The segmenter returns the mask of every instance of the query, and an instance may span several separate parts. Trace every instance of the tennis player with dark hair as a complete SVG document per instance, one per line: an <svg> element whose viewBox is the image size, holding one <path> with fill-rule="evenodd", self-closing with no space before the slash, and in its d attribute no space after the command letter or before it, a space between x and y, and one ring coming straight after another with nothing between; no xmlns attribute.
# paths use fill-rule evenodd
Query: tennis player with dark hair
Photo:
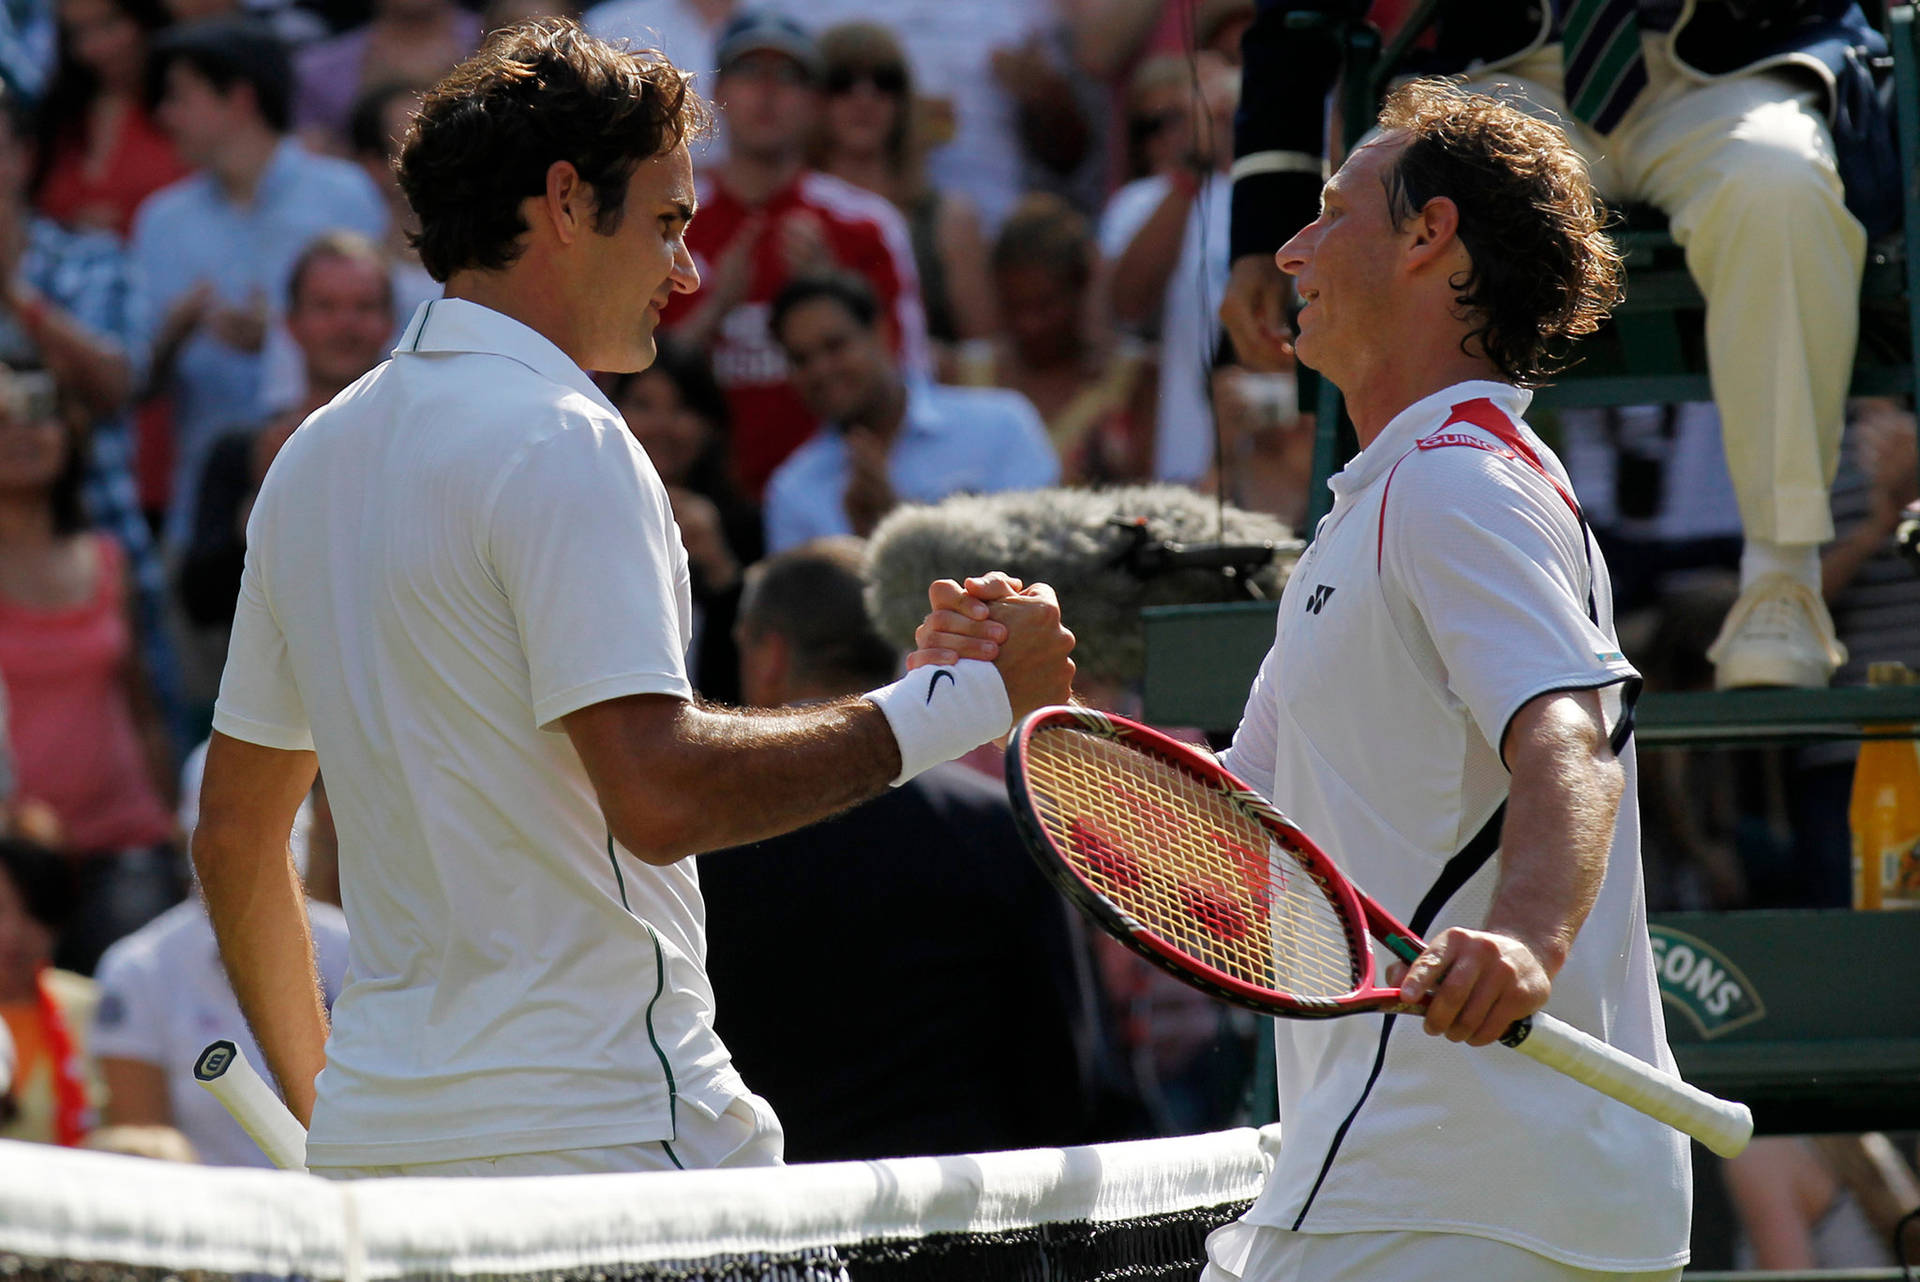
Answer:
<svg viewBox="0 0 1920 1282"><path fill-rule="evenodd" d="M1441 82L1417 80L1389 97L1376 139L1357 149L1324 188L1320 216L1277 252L1302 297L1296 352L1345 393L1363 449L1331 482L1335 502L1282 597L1276 642L1261 668L1225 763L1318 840L1337 865L1430 944L1399 981L1407 1001L1427 1001L1422 1038L1397 1014L1276 1023L1284 1146L1269 1184L1250 1213L1211 1238L1208 1282L1440 1277L1499 1282L1677 1278L1687 1255L1691 1190L1685 1137L1517 1054L1468 1054L1440 1039L1486 1047L1516 1020L1542 1010L1671 1073L1645 920L1629 727L1640 678L1618 651L1607 572L1558 461L1521 417L1569 339L1597 326L1618 296L1619 268L1584 166L1559 128ZM991 654L953 614L936 613L921 628L921 643L950 653Z"/></svg>
<svg viewBox="0 0 1920 1282"><path fill-rule="evenodd" d="M505 29L427 95L397 164L420 224L420 254L447 294L417 311L393 356L304 423L268 474L251 516L244 578L208 761L194 856L236 993L294 1113L311 1124L307 1164L326 1175L562 1173L770 1163L781 1159L780 1125L741 1080L713 1029L699 882L684 855L757 839L823 817L1007 731L1012 715L1066 694L1073 670L1051 591L1036 587L991 607L1007 643L998 660L911 674L865 696L767 713L708 708L693 697L683 662L691 631L688 564L658 477L586 370L633 371L649 364L661 307L699 284L682 236L696 204L686 141L707 119L683 72L653 55L618 50L560 19ZM352 971L329 1040L285 837L319 762L338 831Z"/></svg>

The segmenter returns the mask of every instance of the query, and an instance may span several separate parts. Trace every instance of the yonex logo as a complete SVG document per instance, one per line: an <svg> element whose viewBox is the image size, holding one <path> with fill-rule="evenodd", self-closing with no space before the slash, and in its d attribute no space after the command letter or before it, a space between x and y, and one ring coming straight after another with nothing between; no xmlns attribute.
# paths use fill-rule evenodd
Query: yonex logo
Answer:
<svg viewBox="0 0 1920 1282"><path fill-rule="evenodd" d="M931 677L927 688L925 702L929 705L939 681L943 677L951 683L957 682L953 673L945 668L939 668Z"/></svg>
<svg viewBox="0 0 1920 1282"><path fill-rule="evenodd" d="M1335 592L1335 587L1328 585L1316 585L1305 606L1307 612L1317 615Z"/></svg>

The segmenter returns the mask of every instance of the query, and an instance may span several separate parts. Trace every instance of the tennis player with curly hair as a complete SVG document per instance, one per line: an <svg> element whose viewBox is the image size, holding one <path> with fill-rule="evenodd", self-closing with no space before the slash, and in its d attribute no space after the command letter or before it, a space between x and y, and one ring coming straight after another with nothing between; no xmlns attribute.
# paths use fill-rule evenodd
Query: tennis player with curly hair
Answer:
<svg viewBox="0 0 1920 1282"><path fill-rule="evenodd" d="M828 815L1007 731L1013 715L1067 695L1072 640L1044 586L994 604L999 660L918 673L864 696L787 710L746 712L705 706L693 696L683 661L692 634L688 564L661 481L587 371L632 372L650 364L661 308L699 282L682 236L697 211L687 141L707 120L686 74L658 56L610 46L560 19L503 30L426 96L396 165L420 223L419 252L446 295L419 308L392 357L302 424L274 464L251 514L243 585L206 770L194 857L236 994L296 1117L310 1122L307 1165L323 1175L514 1175L777 1163L783 1134L714 1033L699 884L686 854L753 841ZM352 965L329 1038L285 837L319 765L337 823Z"/></svg>
<svg viewBox="0 0 1920 1282"><path fill-rule="evenodd" d="M1630 726L1639 677L1618 651L1607 572L1559 462L1524 421L1530 391L1555 369L1569 340L1601 323L1619 293L1619 267L1584 165L1559 129L1445 82L1415 81L1388 98L1375 139L1356 149L1325 187L1320 215L1276 254L1302 298L1296 353L1344 392L1363 449L1331 482L1335 500L1282 597L1276 640L1259 673L1225 764L1280 807L1430 946L1396 982L1426 1013L1276 1023L1283 1148L1264 1193L1245 1217L1213 1235L1206 1282L1317 1282L1423 1277L1509 1282L1677 1278L1687 1255L1691 1197L1685 1137L1518 1055L1465 1053L1447 1041L1487 1046L1515 1020L1543 1009L1629 1053L1672 1072L1645 921ZM976 656L975 627L944 611L922 625L921 644Z"/></svg>

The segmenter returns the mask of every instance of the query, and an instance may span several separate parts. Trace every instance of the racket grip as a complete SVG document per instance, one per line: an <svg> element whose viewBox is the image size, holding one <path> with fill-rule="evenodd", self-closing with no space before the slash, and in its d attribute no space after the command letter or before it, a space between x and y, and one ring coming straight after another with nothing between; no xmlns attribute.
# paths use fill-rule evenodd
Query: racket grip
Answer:
<svg viewBox="0 0 1920 1282"><path fill-rule="evenodd" d="M1744 1150L1753 1134L1753 1121L1747 1105L1713 1096L1544 1012L1516 1023L1501 1040L1530 1057L1700 1141L1715 1154L1730 1158Z"/></svg>
<svg viewBox="0 0 1920 1282"><path fill-rule="evenodd" d="M227 1039L207 1045L195 1063L195 1078L221 1103L276 1166L284 1170L305 1171L306 1130L250 1063L245 1054Z"/></svg>

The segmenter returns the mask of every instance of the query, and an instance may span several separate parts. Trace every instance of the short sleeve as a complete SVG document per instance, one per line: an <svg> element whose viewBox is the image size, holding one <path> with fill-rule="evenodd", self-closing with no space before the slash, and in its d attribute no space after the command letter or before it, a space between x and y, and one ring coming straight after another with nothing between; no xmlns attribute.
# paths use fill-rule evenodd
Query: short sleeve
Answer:
<svg viewBox="0 0 1920 1282"><path fill-rule="evenodd" d="M1444 667L1448 689L1460 700L1498 754L1507 725L1526 702L1549 691L1637 687L1638 676L1607 631L1589 614L1596 572L1581 523L1551 485L1519 463L1486 451L1457 447L1412 454L1387 493L1381 572L1390 608L1403 623L1409 609ZM1621 715L1617 700L1610 700L1609 723Z"/></svg>
<svg viewBox="0 0 1920 1282"><path fill-rule="evenodd" d="M160 1008L152 990L148 953L122 943L106 951L96 972L98 999L93 1018L92 1051L96 1058L126 1059L166 1067L167 1055Z"/></svg>
<svg viewBox="0 0 1920 1282"><path fill-rule="evenodd" d="M572 711L617 697L646 693L692 698L685 657L691 627L687 563L663 488L641 450L621 426L579 416L533 446L511 467L488 511L485 532L487 565L511 604L527 661L536 723L545 729Z"/></svg>
<svg viewBox="0 0 1920 1282"><path fill-rule="evenodd" d="M271 608L261 576L257 546L250 543L245 559L227 657L212 721L213 729L230 737L266 747L290 751L310 751L313 747L310 725L294 677L287 640Z"/></svg>
<svg viewBox="0 0 1920 1282"><path fill-rule="evenodd" d="M1278 649L1270 646L1251 687L1240 723L1228 748L1218 755L1223 767L1264 796L1270 796L1274 789L1277 769L1278 695L1274 692L1277 679Z"/></svg>

